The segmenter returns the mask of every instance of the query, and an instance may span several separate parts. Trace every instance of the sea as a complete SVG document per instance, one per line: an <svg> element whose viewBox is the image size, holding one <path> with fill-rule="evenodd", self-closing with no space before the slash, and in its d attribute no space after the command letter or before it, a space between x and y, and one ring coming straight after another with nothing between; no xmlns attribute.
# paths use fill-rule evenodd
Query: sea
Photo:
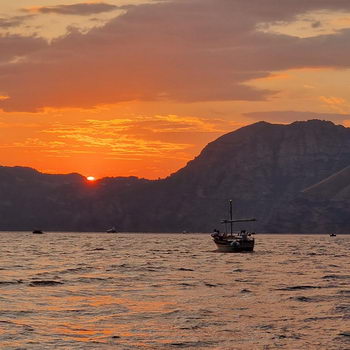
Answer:
<svg viewBox="0 0 350 350"><path fill-rule="evenodd" d="M282 235L256 234L255 252L249 253L218 253L209 234L160 234L52 232L36 235L29 232L0 232L0 350L89 349L224 349L260 350L275 349L301 350L305 349L350 350L350 235Z"/></svg>

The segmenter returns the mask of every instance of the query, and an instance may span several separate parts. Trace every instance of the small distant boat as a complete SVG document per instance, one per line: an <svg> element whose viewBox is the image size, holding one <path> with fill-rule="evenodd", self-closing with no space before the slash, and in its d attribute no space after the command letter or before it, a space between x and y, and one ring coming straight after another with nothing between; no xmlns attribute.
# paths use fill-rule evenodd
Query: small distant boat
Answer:
<svg viewBox="0 0 350 350"><path fill-rule="evenodd" d="M328 236L332 237L335 237L337 235L333 233Z"/></svg>
<svg viewBox="0 0 350 350"><path fill-rule="evenodd" d="M243 230L237 233L233 233L233 223L244 222L249 222L256 221L256 218L246 219L238 219L234 220L232 217L232 202L230 199L230 220L223 219L221 223L225 224L225 232L220 234L220 231L215 229L213 234L211 235L219 251L224 252L251 252L254 250L255 240L252 236L254 233ZM231 225L230 226L230 233L227 229L227 224Z"/></svg>
<svg viewBox="0 0 350 350"><path fill-rule="evenodd" d="M32 233L35 234L42 234L45 233L41 230L33 230Z"/></svg>
<svg viewBox="0 0 350 350"><path fill-rule="evenodd" d="M111 228L106 230L107 233L117 233L117 231L115 227L114 226Z"/></svg>

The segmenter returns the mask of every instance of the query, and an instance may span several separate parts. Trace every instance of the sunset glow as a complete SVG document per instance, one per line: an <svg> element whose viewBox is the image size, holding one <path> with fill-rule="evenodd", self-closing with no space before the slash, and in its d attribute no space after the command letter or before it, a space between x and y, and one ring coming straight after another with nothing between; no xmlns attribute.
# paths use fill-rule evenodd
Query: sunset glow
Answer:
<svg viewBox="0 0 350 350"><path fill-rule="evenodd" d="M347 44L350 34L350 2L286 0L277 9L275 0L228 1L216 0L171 0L167 1L139 0L111 0L103 2L64 0L2 0L0 6L0 44L4 49L0 53L0 115L1 149L0 166L29 166L48 173L79 173L86 177L93 172L96 178L108 176L135 176L153 179L170 175L198 155L204 146L223 134L260 120L283 123L316 118L330 120L338 124L348 125L350 121L350 93L348 87L350 76L350 52Z"/></svg>
<svg viewBox="0 0 350 350"><path fill-rule="evenodd" d="M88 175L87 180L92 182L96 180L95 177L91 176L89 176Z"/></svg>

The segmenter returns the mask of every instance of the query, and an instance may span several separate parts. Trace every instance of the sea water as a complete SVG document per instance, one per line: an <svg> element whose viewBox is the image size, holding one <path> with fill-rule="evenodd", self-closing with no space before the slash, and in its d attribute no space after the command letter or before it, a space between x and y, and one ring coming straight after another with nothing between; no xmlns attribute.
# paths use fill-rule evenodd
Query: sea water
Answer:
<svg viewBox="0 0 350 350"><path fill-rule="evenodd" d="M0 232L0 349L39 349L289 349L294 350L309 349L350 350L350 236L306 235L256 235L255 253L219 253L208 234L118 234L96 233L46 233L38 236L31 233Z"/></svg>

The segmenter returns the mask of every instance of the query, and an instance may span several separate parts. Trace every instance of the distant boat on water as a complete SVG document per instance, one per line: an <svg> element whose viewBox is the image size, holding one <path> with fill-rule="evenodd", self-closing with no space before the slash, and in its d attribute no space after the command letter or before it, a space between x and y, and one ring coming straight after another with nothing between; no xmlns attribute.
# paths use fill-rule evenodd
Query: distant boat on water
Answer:
<svg viewBox="0 0 350 350"><path fill-rule="evenodd" d="M106 230L107 233L117 233L117 231L115 227L114 226L111 228Z"/></svg>
<svg viewBox="0 0 350 350"><path fill-rule="evenodd" d="M249 222L256 221L256 218L246 219L232 219L232 199L229 203L230 207L230 220L224 219L221 223L225 224L225 232L221 234L219 230L215 229L213 234L211 235L219 251L224 252L250 252L254 251L255 239L251 236L256 233L251 233L245 230L241 230L240 232L236 233L233 232L233 224L241 222ZM230 230L228 233L227 227L229 223Z"/></svg>
<svg viewBox="0 0 350 350"><path fill-rule="evenodd" d="M34 230L31 232L34 234L41 234L45 233L41 230L36 230L38 229Z"/></svg>

